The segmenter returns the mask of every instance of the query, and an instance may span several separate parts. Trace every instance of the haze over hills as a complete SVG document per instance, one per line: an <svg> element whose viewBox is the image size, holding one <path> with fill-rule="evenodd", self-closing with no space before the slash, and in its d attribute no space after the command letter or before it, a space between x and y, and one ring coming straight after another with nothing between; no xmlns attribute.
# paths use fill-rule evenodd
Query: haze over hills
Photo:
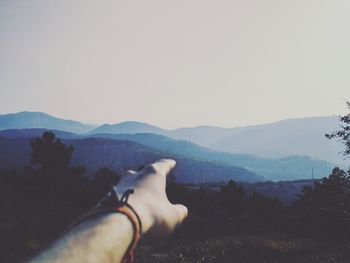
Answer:
<svg viewBox="0 0 350 263"><path fill-rule="evenodd" d="M127 134L104 134L82 135L58 131L54 131L61 139L77 139L96 138L121 141L128 141L143 145L152 149L156 152L160 152L190 160L198 160L225 165L226 166L241 167L263 177L267 180L279 181L284 180L309 179L313 177L320 178L328 175L332 169L333 165L324 161L315 160L305 156L292 156L276 159L266 159L252 155L240 154L233 154L215 151L199 146L188 141L176 140L164 136L149 133ZM29 129L27 130L10 130L0 131L0 137L13 138L24 138L40 136L46 130L40 129ZM97 161L90 160L90 166ZM113 156L113 150L110 154ZM101 158L97 157L98 161ZM110 157L105 158L110 160Z"/></svg>
<svg viewBox="0 0 350 263"><path fill-rule="evenodd" d="M56 137L68 139L76 139L80 138L80 139L84 137L83 135L77 134L71 132L67 132L53 129L37 128L32 128L28 129L14 129L0 130L0 137L11 138L31 138L40 136L46 131L50 131L55 133Z"/></svg>
<svg viewBox="0 0 350 263"><path fill-rule="evenodd" d="M83 134L124 134L151 133L166 136L173 139L180 140L186 140L214 150L242 154L250 154L265 158L281 158L293 155L309 156L316 159L325 160L341 166L345 165L343 158L339 153L344 149L341 143L334 141L327 140L324 135L337 129L339 125L337 117L315 117L294 119L290 119L268 124L233 128L225 128L206 126L168 130L157 127L146 123L131 121L111 125L106 124L96 127L73 121L59 119L43 113L22 112L15 114L0 115L0 130L18 128L45 128Z"/></svg>
<svg viewBox="0 0 350 263"><path fill-rule="evenodd" d="M119 172L129 169L136 169L143 165L150 163L163 158L171 158L176 160L177 164L175 172L175 177L178 182L187 183L221 182L230 180L252 182L265 180L262 176L257 175L243 168L212 161L190 158L179 155L163 152L131 141L99 138L81 138L79 139L62 139L63 142L74 147L74 151L72 161L72 165L84 165L87 169L87 174L91 176L96 170L103 167L107 167ZM19 137L18 134L12 138L7 138L0 135L0 165L1 169L11 169L21 167L30 163L30 147L29 140L34 136L24 137Z"/></svg>
<svg viewBox="0 0 350 263"><path fill-rule="evenodd" d="M133 121L129 121L127 122L123 122L116 124L112 125L108 124L104 124L89 132L89 134L95 134L99 133L104 134L104 133L117 134L127 134L144 133L165 134L168 132L167 130L145 123Z"/></svg>
<svg viewBox="0 0 350 263"><path fill-rule="evenodd" d="M188 141L176 140L164 136L146 133L140 133L136 134L119 134L115 135L111 134L97 134L93 136L104 138L133 141L143 145L148 146L161 151L173 154L180 155L190 158L194 158L215 161L231 165L242 167L264 177L268 180L278 181L285 180L291 180L317 178L321 178L329 175L334 165L328 162L318 160L305 156L291 156L273 159L267 159L252 155L244 154L235 154L215 151L195 144Z"/></svg>
<svg viewBox="0 0 350 263"><path fill-rule="evenodd" d="M39 128L53 129L58 130L76 133L84 133L89 131L96 127L76 121L57 118L42 112L32 112L22 111L24 112L6 114L0 115L0 130L11 129Z"/></svg>
<svg viewBox="0 0 350 263"><path fill-rule="evenodd" d="M116 134L123 133L133 134L140 133L153 133L179 140L187 140L200 145L214 150L233 153L253 154L265 158L281 158L296 155L309 156L316 159L325 160L340 165L345 165L343 156L340 155L344 148L342 144L333 140L332 141L325 138L325 134L337 130L339 126L339 122L337 117L312 117L306 118L290 119L268 124L233 128L224 128L205 126L190 128L183 128L172 130L167 130L141 123L127 122L108 126L104 125L90 132L91 134L106 133Z"/></svg>
<svg viewBox="0 0 350 263"><path fill-rule="evenodd" d="M115 124L104 124L89 132L89 134L125 134L148 133L152 133L169 137L175 139L183 140L187 140L192 142L203 146L208 147L212 144L215 144L219 140L227 137L236 133L240 131L249 130L250 127L236 128L222 128L210 126L203 126L187 128L180 128L172 130L163 129L156 126L150 125L146 123L139 122L133 121L128 121Z"/></svg>
<svg viewBox="0 0 350 263"><path fill-rule="evenodd" d="M312 118L290 119L264 125L256 126L251 129L238 132L225 138L223 138L208 146L210 148L226 152L237 153L243 152L249 154L253 154L269 158L276 158L285 157L291 155L305 155L339 164L344 163L343 157L338 154L345 148L342 144L335 141L326 139L325 134L337 130L339 126L339 122L337 117L314 117Z"/></svg>

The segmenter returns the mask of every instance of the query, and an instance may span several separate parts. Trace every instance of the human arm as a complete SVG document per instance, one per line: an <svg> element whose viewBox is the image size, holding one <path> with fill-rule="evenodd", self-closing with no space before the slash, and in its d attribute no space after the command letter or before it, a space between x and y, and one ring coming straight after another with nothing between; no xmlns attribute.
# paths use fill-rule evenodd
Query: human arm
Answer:
<svg viewBox="0 0 350 263"><path fill-rule="evenodd" d="M94 219L91 219L81 223L53 245L52 247L37 257L32 262L44 263L49 262L65 262L69 263L82 262L102 262L109 263L120 262L133 237L133 231L132 224L128 218L123 214L113 213L115 214L102 215ZM128 171L123 175L117 188L115 189L119 198L127 189L134 189L134 193L129 196L128 202L134 209L140 218L142 225L142 233L149 239L154 240L165 236L173 231L183 220L187 215L187 208L182 205L174 205L169 202L165 190L167 174L175 167L175 161L171 160L161 160L157 162L149 165L139 172L132 171Z"/></svg>

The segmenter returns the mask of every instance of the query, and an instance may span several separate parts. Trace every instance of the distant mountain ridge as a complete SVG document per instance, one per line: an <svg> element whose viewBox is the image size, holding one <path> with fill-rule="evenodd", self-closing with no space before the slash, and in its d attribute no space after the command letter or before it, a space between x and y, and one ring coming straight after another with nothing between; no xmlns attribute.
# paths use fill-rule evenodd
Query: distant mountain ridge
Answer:
<svg viewBox="0 0 350 263"><path fill-rule="evenodd" d="M123 123L106 126L102 126L90 132L90 134L108 133L113 134L121 134L152 133L169 137L178 140L186 140L205 147L215 150L225 152L256 155L265 158L281 158L296 155L309 156L316 159L325 160L340 165L346 165L343 157L339 154L344 148L340 142L332 141L325 138L325 134L337 130L339 126L339 122L337 117L316 117L289 119L267 124L234 128L223 128L207 126L203 126L191 128L181 128L173 130L167 130L141 123L136 126L134 121L127 129L128 123Z"/></svg>
<svg viewBox="0 0 350 263"><path fill-rule="evenodd" d="M252 155L244 154L235 154L215 151L195 144L188 141L176 140L160 135L145 133L139 133L137 134L98 134L92 135L99 138L103 138L132 141L161 151L184 156L190 158L214 161L224 163L230 165L242 167L264 177L268 180L279 181L284 180L311 179L312 177L321 178L329 175L334 165L328 162L314 159L306 156L290 156L282 158L272 159L267 159Z"/></svg>
<svg viewBox="0 0 350 263"><path fill-rule="evenodd" d="M257 126L252 129L247 130L243 132L242 131L217 141L209 146L210 148L222 151L229 152L253 154L270 158L276 158L285 157L291 155L304 155L323 160L327 160L331 162L340 164L344 163L342 157L338 154L345 148L342 144L333 140L332 141L325 138L325 134L337 130L339 126L339 122L337 117L314 117L312 118L305 118L285 120L269 124Z"/></svg>
<svg viewBox="0 0 350 263"><path fill-rule="evenodd" d="M296 155L309 156L316 159L328 161L341 166L347 165L340 153L344 148L341 143L334 141L327 140L324 135L337 129L339 126L338 118L334 116L330 117L316 117L289 119L267 124L249 126L234 128L224 128L208 126L202 126L190 128L182 128L171 130L163 129L156 126L145 123L133 121L122 122L117 124L104 124L96 128L82 123L66 120L56 118L43 113L33 113L24 112L15 114L0 115L0 130L8 129L33 128L43 128L52 129L82 134L126 134L151 133L165 136L177 140L186 140L194 143L217 151L233 153L255 155L264 158L283 158L292 155Z"/></svg>
<svg viewBox="0 0 350 263"><path fill-rule="evenodd" d="M0 130L13 129L38 128L52 129L70 132L77 133L84 133L90 131L96 127L94 126L71 120L67 120L54 117L45 113L39 112L32 112L22 111L24 112L6 114L0 115Z"/></svg>
<svg viewBox="0 0 350 263"><path fill-rule="evenodd" d="M150 147L153 151L160 152L190 160L206 161L211 163L215 162L226 166L237 167L241 167L263 177L267 180L271 180L275 181L303 179L320 178L328 175L332 169L333 165L324 161L315 160L308 157L298 156L292 156L276 159L265 159L256 156L243 154L233 154L215 151L192 143L188 141L175 140L165 136L148 133L128 134L103 134L81 135L58 131L54 131L59 138L66 139L85 139L92 138L123 141L128 141L142 145L146 147ZM28 138L40 136L45 130L43 129L29 129L27 130L10 130L0 131L0 137L13 138ZM129 158L134 159L131 155Z"/></svg>
<svg viewBox="0 0 350 263"><path fill-rule="evenodd" d="M125 134L146 133L165 134L167 131L158 127L145 123L133 121L128 121L112 125L108 124L104 124L89 132L89 134L103 133L120 134Z"/></svg>
<svg viewBox="0 0 350 263"><path fill-rule="evenodd" d="M263 181L263 177L243 168L212 161L202 160L198 160L194 158L190 158L179 155L163 152L131 141L90 137L86 138L82 137L78 139L62 139L63 142L74 147L74 151L72 161L72 165L84 165L87 169L87 174L91 176L98 168L107 167L116 171L121 172L128 169L137 169L141 166L163 158L171 158L177 161L176 169L174 173L177 181L184 183L194 183L221 182L230 180L250 182ZM29 140L34 136L31 130L31 137L22 132L23 138L18 133L13 137L6 137L0 134L0 169L11 169L21 167L30 163L30 147Z"/></svg>

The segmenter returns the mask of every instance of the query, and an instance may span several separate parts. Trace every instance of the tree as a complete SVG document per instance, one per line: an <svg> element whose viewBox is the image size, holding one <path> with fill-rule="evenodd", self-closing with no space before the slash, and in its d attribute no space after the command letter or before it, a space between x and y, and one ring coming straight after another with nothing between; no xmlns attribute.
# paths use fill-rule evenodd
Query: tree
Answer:
<svg viewBox="0 0 350 263"><path fill-rule="evenodd" d="M109 192L114 188L112 187L116 185L119 183L120 177L117 173L105 167L98 169L95 174L94 186L96 195L98 198L102 198Z"/></svg>
<svg viewBox="0 0 350 263"><path fill-rule="evenodd" d="M313 186L304 187L302 193L294 204L294 208L299 219L299 222L303 230L317 236L330 237L338 237L350 234L350 229L349 225L350 219L350 169L347 173L337 167L335 167L329 177L323 178L320 182L315 182ZM329 139L338 138L345 146L345 151L342 153L346 156L350 155L350 113L339 117L340 125L340 129L332 133L324 135ZM350 102L347 102L347 107L350 111Z"/></svg>
<svg viewBox="0 0 350 263"><path fill-rule="evenodd" d="M293 204L298 216L303 230L315 236L328 238L333 237L337 238L349 235L350 231L349 223L350 221L350 176L344 171L336 167L329 176L324 178L320 181L314 183L313 187L309 186L304 188L298 200Z"/></svg>
<svg viewBox="0 0 350 263"><path fill-rule="evenodd" d="M67 146L61 142L61 140L56 138L55 134L52 132L44 132L41 137L39 137L30 141L31 146L32 150L31 155L31 165L39 165L41 170L51 173L55 173L64 169L68 167L72 156L73 150L73 146Z"/></svg>
<svg viewBox="0 0 350 263"><path fill-rule="evenodd" d="M346 114L348 115L339 116L340 126L341 129L330 134L326 134L325 136L329 139L335 138L339 138L345 146L345 151L342 153L346 156L350 155L350 113ZM346 102L347 106L347 107L350 111L350 102Z"/></svg>
<svg viewBox="0 0 350 263"><path fill-rule="evenodd" d="M246 194L242 186L238 184L235 181L231 180L226 184L228 185L221 187L221 189L219 195L219 200L231 215L235 216L244 212L245 208Z"/></svg>
<svg viewBox="0 0 350 263"><path fill-rule="evenodd" d="M350 207L347 207L347 199L350 195L350 177L342 170L336 167L329 176L324 178L319 182L315 182L313 187L307 187L303 189L303 195L300 196L300 201L304 202L308 207L313 207L327 209L338 209L349 210Z"/></svg>
<svg viewBox="0 0 350 263"><path fill-rule="evenodd" d="M94 198L92 183L88 178L84 176L85 168L81 166L70 166L70 163L74 148L66 145L52 132L44 132L41 137L30 140L31 150L31 164L33 165L28 176L26 186L22 193L26 196L23 205L31 207L28 217L32 217L33 222L38 228L37 232L41 231L41 236L51 237L58 233L80 214L94 204L95 196Z"/></svg>

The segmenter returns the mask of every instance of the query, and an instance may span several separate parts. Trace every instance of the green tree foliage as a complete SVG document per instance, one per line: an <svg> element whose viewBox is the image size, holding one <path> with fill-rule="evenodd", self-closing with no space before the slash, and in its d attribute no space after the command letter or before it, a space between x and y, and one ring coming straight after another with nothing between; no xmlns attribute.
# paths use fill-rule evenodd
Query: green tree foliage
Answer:
<svg viewBox="0 0 350 263"><path fill-rule="evenodd" d="M42 136L30 141L31 149L31 166L21 171L0 171L0 241L1 245L0 252L0 262L16 262L31 255L50 242L61 233L65 231L70 224L84 212L96 204L119 180L119 175L106 168L99 169L94 180L90 180L84 176L85 167L70 166L71 158L74 150L72 146L67 146L51 132L44 132Z"/></svg>
<svg viewBox="0 0 350 263"><path fill-rule="evenodd" d="M167 194L170 200L174 203L183 202L189 209L189 216L181 229L184 236L193 239L199 239L231 235L236 235L242 233L254 233L260 229L274 229L282 224L275 224L276 220L283 220L280 215L284 213L284 208L281 203L277 200L265 197L257 193L247 194L243 187L239 184L231 180L225 185L216 190L212 188L203 186L194 188L180 185L175 182L170 183L171 186L167 188Z"/></svg>
<svg viewBox="0 0 350 263"><path fill-rule="evenodd" d="M320 182L315 182L313 187L310 186L303 189L303 193L300 197L299 201L304 203L306 209L318 208L329 209L335 209L344 210L349 209L347 202L348 197L350 197L350 178L347 173L340 169L335 167L329 177L323 178Z"/></svg>
<svg viewBox="0 0 350 263"><path fill-rule="evenodd" d="M340 125L340 127L341 129L330 134L326 134L326 136L328 139L337 138L341 140L344 144L345 146L345 150L343 153L345 156L350 155L350 113L347 114L339 117ZM349 110L350 110L350 102L348 102L346 103Z"/></svg>
<svg viewBox="0 0 350 263"><path fill-rule="evenodd" d="M309 233L313 236L328 238L332 237L337 239L348 236L350 232L350 170L346 172L336 167L332 172L328 178L323 178L320 182L315 182L313 186L304 187L303 191L294 205L295 213L298 219L299 226L303 229L305 233ZM339 117L340 125L340 130L334 132L325 136L329 139L337 138L345 144L345 151L342 153L346 156L350 155L350 114ZM347 106L350 111L350 102L347 102Z"/></svg>
<svg viewBox="0 0 350 263"><path fill-rule="evenodd" d="M323 238L334 238L338 239L350 234L350 178L345 171L338 168L334 168L330 176L314 183L314 186L305 187L299 198L294 205L299 219L299 223L306 233Z"/></svg>
<svg viewBox="0 0 350 263"><path fill-rule="evenodd" d="M52 132L44 132L42 136L32 140L30 142L32 150L31 155L31 165L39 165L40 169L44 170L45 172L54 173L60 172L64 169L68 167L72 156L73 148L72 146L67 146L61 142L61 140L56 138L55 134Z"/></svg>
<svg viewBox="0 0 350 263"><path fill-rule="evenodd" d="M91 190L91 185L89 181L84 175L85 167L73 167L69 166L73 151L73 147L64 145L60 140L56 138L54 133L50 132L44 132L42 136L31 141L31 162L34 166L30 170L30 184L32 188L28 189L35 204L39 204L38 209L42 209L47 212L36 220L55 222L54 225L58 227L68 223L91 204L91 198L85 193ZM49 227L51 231L45 229L45 233L49 233L56 228Z"/></svg>
<svg viewBox="0 0 350 263"><path fill-rule="evenodd" d="M245 204L246 198L246 194L242 186L238 185L237 183L232 180L230 180L227 184L226 186L221 187L221 190L219 195L219 199L221 203L224 207L230 214L230 215L234 216L238 214L242 214L245 210L246 208Z"/></svg>
<svg viewBox="0 0 350 263"><path fill-rule="evenodd" d="M189 209L189 217L173 238L181 247L187 239L196 249L190 249L186 252L190 262L229 262L238 255L243 259L249 257L245 262L288 262L275 260L275 250L261 251L260 256L252 255L250 248L239 247L234 250L230 250L234 244L227 243L225 255L219 243L229 237L254 235L260 237L266 234L274 235L279 234L317 238L332 238L336 240L350 235L350 182L349 175L336 167L330 176L304 189L299 198L291 207L284 206L277 200L255 193L247 192L243 186L233 181L217 186L182 185L177 183L173 174L168 177L167 194L171 202L185 204ZM61 141L52 133L46 132L42 136L31 141L31 167L20 171L0 171L0 244L0 262L21 262L47 245L60 234L83 212L96 204L119 180L118 174L105 167L97 169L94 180L90 180L84 176L84 167L72 167L70 163L74 149ZM218 241L215 258L207 246L196 246L197 242L202 243L211 237ZM219 261L220 258L228 257L226 261Z"/></svg>
<svg viewBox="0 0 350 263"><path fill-rule="evenodd" d="M96 171L95 176L94 182L94 186L96 190L96 196L100 198L103 198L106 194L112 190L114 186L118 184L120 179L120 175L106 167L102 167Z"/></svg>

